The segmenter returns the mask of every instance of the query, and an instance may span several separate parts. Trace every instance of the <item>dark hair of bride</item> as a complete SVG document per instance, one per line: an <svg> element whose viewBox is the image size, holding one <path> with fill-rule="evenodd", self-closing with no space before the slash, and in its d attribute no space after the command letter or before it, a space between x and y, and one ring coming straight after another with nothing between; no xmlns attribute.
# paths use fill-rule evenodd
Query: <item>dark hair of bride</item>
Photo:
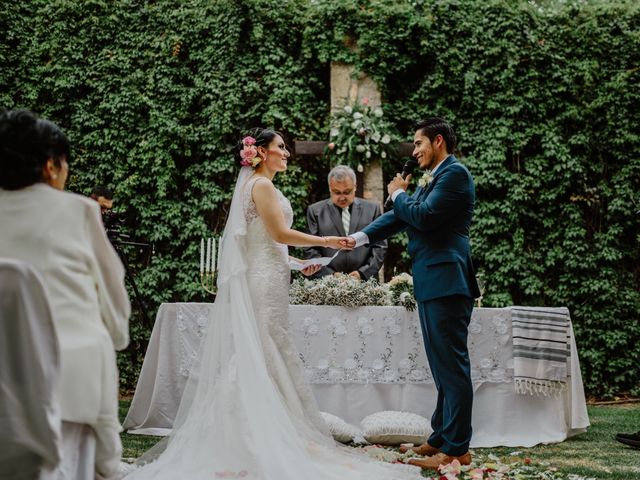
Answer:
<svg viewBox="0 0 640 480"><path fill-rule="evenodd" d="M17 190L34 184L43 180L42 170L48 159L52 159L55 165L59 167L63 159L70 160L70 147L69 140L59 127L52 122L39 118L33 113L27 110L2 110L0 114L0 188L8 190Z"/></svg>
<svg viewBox="0 0 640 480"><path fill-rule="evenodd" d="M248 136L255 138L255 146L267 147L272 142L276 135L283 136L275 130L258 127L256 127L247 131L236 144L233 150L234 155L237 165L240 166L241 159L240 152L243 148L242 140Z"/></svg>

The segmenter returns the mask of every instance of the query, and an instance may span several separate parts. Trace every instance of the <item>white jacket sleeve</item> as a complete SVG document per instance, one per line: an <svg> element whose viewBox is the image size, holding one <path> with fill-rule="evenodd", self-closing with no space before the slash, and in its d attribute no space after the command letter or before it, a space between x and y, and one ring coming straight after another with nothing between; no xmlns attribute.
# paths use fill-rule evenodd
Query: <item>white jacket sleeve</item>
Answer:
<svg viewBox="0 0 640 480"><path fill-rule="evenodd" d="M95 203L95 209L92 204L88 210L88 235L95 261L94 276L98 293L100 311L102 320L110 335L116 350L121 350L127 347L129 340L129 320L131 308L124 281L125 271L121 261L107 237L100 214L99 206Z"/></svg>

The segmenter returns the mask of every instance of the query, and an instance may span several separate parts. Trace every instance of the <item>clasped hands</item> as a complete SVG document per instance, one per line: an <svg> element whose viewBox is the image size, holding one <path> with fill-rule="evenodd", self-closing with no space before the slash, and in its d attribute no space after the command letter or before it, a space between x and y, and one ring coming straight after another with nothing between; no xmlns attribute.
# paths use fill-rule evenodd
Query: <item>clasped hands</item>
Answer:
<svg viewBox="0 0 640 480"><path fill-rule="evenodd" d="M346 242L349 237L328 236L324 236L325 243L323 247L331 248L336 250L340 250L344 249L351 250L353 247L348 247Z"/></svg>
<svg viewBox="0 0 640 480"><path fill-rule="evenodd" d="M350 250L354 249L356 245L356 241L353 237L349 236L345 237L337 237L324 237L327 242L326 246L338 250Z"/></svg>

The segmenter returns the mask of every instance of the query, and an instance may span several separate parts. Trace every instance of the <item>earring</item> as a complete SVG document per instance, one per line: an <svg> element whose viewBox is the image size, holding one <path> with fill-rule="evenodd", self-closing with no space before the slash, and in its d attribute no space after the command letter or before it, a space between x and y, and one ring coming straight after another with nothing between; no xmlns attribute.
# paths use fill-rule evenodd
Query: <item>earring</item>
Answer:
<svg viewBox="0 0 640 480"><path fill-rule="evenodd" d="M51 180L52 179L54 180L58 178L58 175L56 174L52 174L51 176Z"/></svg>

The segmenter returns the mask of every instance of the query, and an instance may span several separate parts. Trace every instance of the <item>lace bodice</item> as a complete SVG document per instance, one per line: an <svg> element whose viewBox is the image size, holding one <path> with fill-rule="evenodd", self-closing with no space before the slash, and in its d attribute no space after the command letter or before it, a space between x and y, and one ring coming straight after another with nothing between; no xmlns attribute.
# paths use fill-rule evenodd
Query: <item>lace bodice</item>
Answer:
<svg viewBox="0 0 640 480"><path fill-rule="evenodd" d="M247 225L246 252L249 267L247 278L265 355L266 363L272 378L285 398L290 409L294 412L313 421L318 428L325 429L325 425L317 414L314 398L304 378L303 367L293 341L288 319L290 272L288 261L288 247L273 240L267 231L262 220L258 214L251 192L255 184L261 177L252 177L247 183L243 195L244 214ZM289 200L277 189L279 201L286 222L289 227L293 224L293 212Z"/></svg>
<svg viewBox="0 0 640 480"><path fill-rule="evenodd" d="M260 290L255 292L254 305L260 304L264 301L271 305L281 301L288 305L288 289L290 273L288 262L288 247L273 240L267 231L265 226L257 211L256 206L252 198L252 190L254 186L262 177L254 176L248 180L243 193L243 208L247 225L246 246L246 252L249 268L249 277L255 278L262 277L265 283L255 285ZM279 190L277 190L280 205L286 222L289 227L293 224L293 211L289 202ZM282 282L286 282L286 292L274 292L270 291L264 287L273 282L273 277L277 278L273 284L274 288Z"/></svg>
<svg viewBox="0 0 640 480"><path fill-rule="evenodd" d="M243 202L246 222L249 226L254 220L259 218L255 203L253 202L252 195L252 190L257 180L264 177L254 176L248 180L243 193ZM284 214L287 225L289 228L293 223L293 212L289 200L284 196L280 190L276 189L282 210Z"/></svg>

